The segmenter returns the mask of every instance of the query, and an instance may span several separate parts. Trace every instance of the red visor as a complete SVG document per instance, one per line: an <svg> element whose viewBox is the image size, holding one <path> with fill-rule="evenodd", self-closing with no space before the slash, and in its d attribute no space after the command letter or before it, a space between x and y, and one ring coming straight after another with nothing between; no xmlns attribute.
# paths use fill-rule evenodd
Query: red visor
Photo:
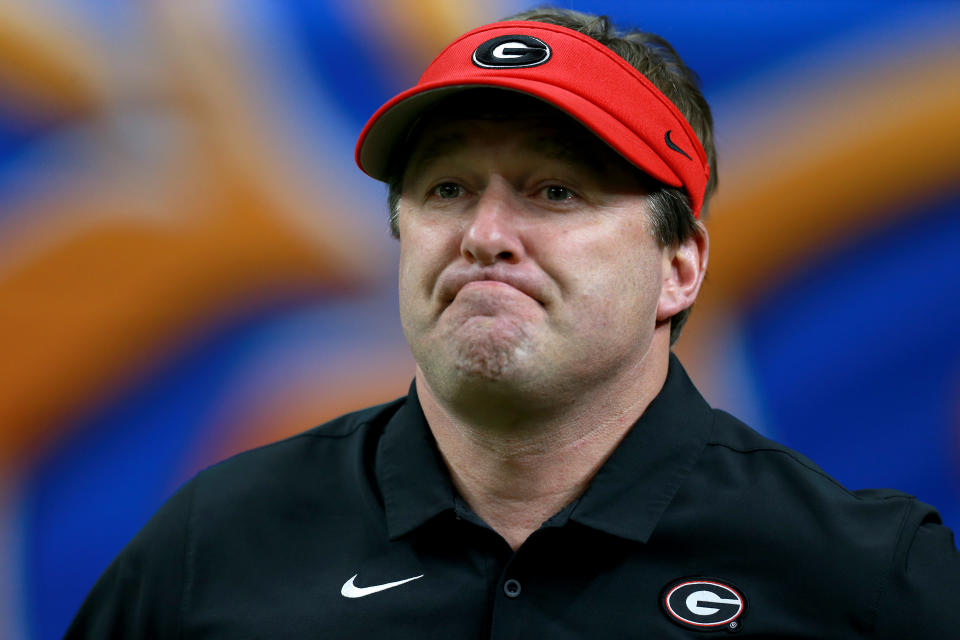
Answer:
<svg viewBox="0 0 960 640"><path fill-rule="evenodd" d="M692 128L673 103L629 63L590 37L564 27L534 22L518 21L491 24L466 33L446 48L429 66L414 87L389 100L370 119L359 136L355 157L361 169L375 179L386 181L391 151L400 143L421 113L436 101L458 90L481 87L495 87L517 91L542 99L579 121L646 174L667 185L683 188L689 196L695 216L699 216L709 175L707 157Z"/></svg>

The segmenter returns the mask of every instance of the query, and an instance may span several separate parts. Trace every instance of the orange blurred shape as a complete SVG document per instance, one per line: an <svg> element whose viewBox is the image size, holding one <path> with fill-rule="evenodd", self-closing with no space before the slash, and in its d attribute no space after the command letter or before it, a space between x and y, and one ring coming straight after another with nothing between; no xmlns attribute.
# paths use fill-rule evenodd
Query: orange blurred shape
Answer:
<svg viewBox="0 0 960 640"><path fill-rule="evenodd" d="M43 202L25 205L9 222L2 239L9 250L0 267L0 466L7 468L54 441L73 417L105 401L196 328L255 303L354 287L367 281L378 264L374 241L361 235L355 217L342 206L337 175L312 175L298 152L276 134L278 117L263 100L263 78L242 61L248 45L227 30L229 6L221 3L170 3L146 4L157 53L153 73L131 79L121 77L101 95L94 92L93 112L72 125L85 134L74 139L78 161L60 181L62 192L45 194ZM51 93L52 99L67 106L85 93L76 87L95 86L99 71L71 64L72 49L50 45L25 50L22 74L42 85L64 68L63 78L80 77L71 90ZM178 125L159 136L127 131L131 113ZM0 55L17 56L19 49L0 47Z"/></svg>
<svg viewBox="0 0 960 640"><path fill-rule="evenodd" d="M90 110L102 97L106 91L106 67L98 49L82 33L78 26L76 16L68 16L68 5L61 5L54 9L41 3L9 2L0 7L0 81L8 100L13 96L27 109L44 111L76 113Z"/></svg>
<svg viewBox="0 0 960 640"><path fill-rule="evenodd" d="M268 298L284 289L315 292L351 286L363 272L335 246L316 247L261 211L266 210L262 199L236 182L216 212L195 211L189 222L167 231L117 224L83 233L55 247L0 279L0 392L0 464L10 463L30 445L37 446L65 419L120 384L143 364L174 346L181 330L258 298Z"/></svg>

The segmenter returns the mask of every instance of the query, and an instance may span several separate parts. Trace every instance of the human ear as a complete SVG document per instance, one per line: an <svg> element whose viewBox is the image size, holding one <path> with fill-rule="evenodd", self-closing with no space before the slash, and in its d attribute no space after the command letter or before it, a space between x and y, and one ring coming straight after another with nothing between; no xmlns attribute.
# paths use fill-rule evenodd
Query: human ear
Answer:
<svg viewBox="0 0 960 640"><path fill-rule="evenodd" d="M662 270L662 285L657 308L657 321L662 323L693 304L701 287L707 266L709 251L709 238L705 227L699 221L692 234L685 240L674 247L665 248L663 253Z"/></svg>

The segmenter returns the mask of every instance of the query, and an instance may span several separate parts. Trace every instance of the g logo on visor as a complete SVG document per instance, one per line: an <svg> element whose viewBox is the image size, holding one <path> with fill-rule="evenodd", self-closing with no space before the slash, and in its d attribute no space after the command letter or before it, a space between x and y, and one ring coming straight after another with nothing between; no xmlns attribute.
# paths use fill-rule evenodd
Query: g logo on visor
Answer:
<svg viewBox="0 0 960 640"><path fill-rule="evenodd" d="M483 68L518 68L538 66L548 61L552 54L550 47L540 39L525 35L508 35L494 38L485 42L475 49L472 56L473 64Z"/></svg>

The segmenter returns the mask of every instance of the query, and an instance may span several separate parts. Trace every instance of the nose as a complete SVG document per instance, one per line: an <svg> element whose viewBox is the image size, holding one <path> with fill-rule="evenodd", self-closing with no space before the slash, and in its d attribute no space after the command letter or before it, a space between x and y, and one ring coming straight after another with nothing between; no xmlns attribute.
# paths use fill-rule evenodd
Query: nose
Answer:
<svg viewBox="0 0 960 640"><path fill-rule="evenodd" d="M476 203L473 214L463 233L460 250L468 262L489 265L499 261L515 263L521 259L524 249L518 226L518 204L511 186L502 181L491 180Z"/></svg>

